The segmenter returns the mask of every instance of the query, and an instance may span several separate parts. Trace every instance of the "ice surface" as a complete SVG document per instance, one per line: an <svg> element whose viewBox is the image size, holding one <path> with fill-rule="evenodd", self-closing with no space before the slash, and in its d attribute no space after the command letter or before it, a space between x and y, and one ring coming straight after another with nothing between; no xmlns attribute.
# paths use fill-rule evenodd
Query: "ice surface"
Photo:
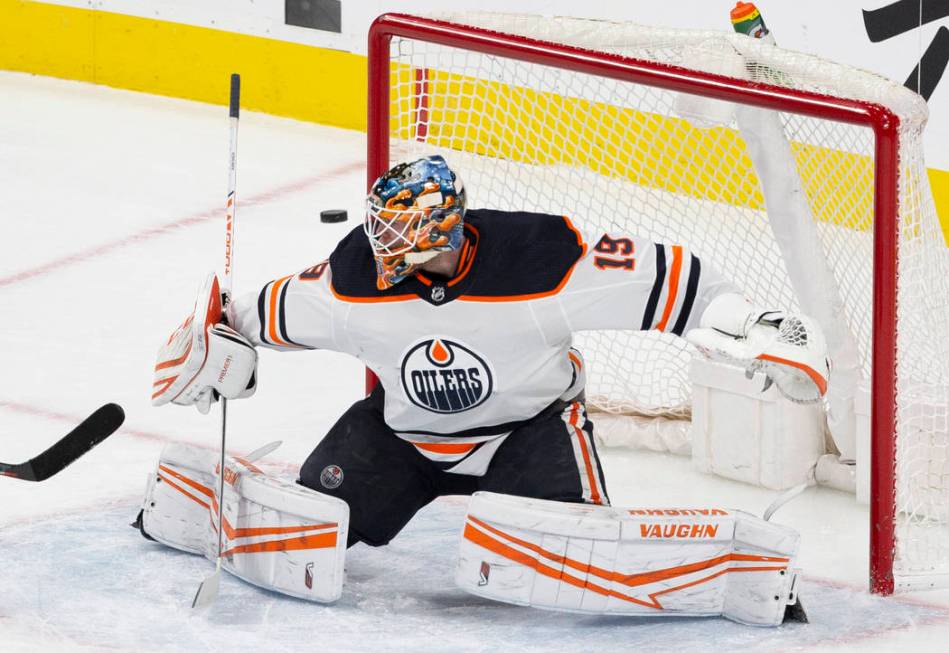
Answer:
<svg viewBox="0 0 949 653"><path fill-rule="evenodd" d="M101 404L115 400L127 410L127 422L119 432L61 474L41 484L0 478L0 651L416 650L421 651L527 650L887 650L944 651L949 637L949 592L922 593L884 600L866 594L868 512L846 494L813 489L781 510L775 518L802 531L803 599L813 622L770 630L742 627L726 621L607 618L559 614L489 603L454 589L451 579L464 499L444 498L422 512L389 547L352 549L343 599L330 607L269 594L225 576L217 603L206 616L192 615L188 606L198 583L213 569L210 562L149 543L127 526L162 445L173 440L216 447L219 420L177 407L153 409L148 400L156 347L187 314L206 272L220 265L227 147L227 109L58 80L0 72L0 317L0 460L17 463L44 449ZM321 261L356 223L322 224L319 210L340 207L359 217L364 180L364 134L241 112L234 286L238 293ZM275 438L286 442L271 458L278 470L292 473L343 409L362 394L362 367L354 360L328 352L264 353L261 358L259 391L252 400L230 403L228 437L232 453L245 453ZM775 494L694 473L687 460L667 455L605 451L603 463L614 504L630 506L720 505L761 513Z"/></svg>
<svg viewBox="0 0 949 653"><path fill-rule="evenodd" d="M639 649L700 650L713 641L719 651L752 646L759 650L784 649L834 640L867 639L873 633L949 618L946 609L885 600L838 587L808 583L802 588L811 624L791 624L775 629L750 628L719 619L682 619L602 617L558 613L498 604L460 591L452 583L458 535L463 521L466 499L452 496L432 503L387 547L375 549L360 545L349 551L343 597L333 606L314 604L261 590L224 573L219 598L205 615L195 615L189 605L197 583L213 568L209 561L147 541L126 525L137 510L136 504L91 511L7 529L4 534L5 581L13 590L0 597L0 610L8 619L37 625L77 644L133 650L190 651L248 651L291 650L308 642L332 643L335 650L492 651L515 649L530 651Z"/></svg>

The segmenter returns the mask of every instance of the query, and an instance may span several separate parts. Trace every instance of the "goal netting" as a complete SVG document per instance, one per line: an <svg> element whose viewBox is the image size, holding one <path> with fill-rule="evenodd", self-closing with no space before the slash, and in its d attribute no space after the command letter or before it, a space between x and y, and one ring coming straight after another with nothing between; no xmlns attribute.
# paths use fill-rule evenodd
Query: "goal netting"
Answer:
<svg viewBox="0 0 949 653"><path fill-rule="evenodd" d="M882 77L731 33L660 29L606 21L499 14L466 14L421 18L393 15L377 20L370 35L370 177L400 160L441 152L464 177L470 206L566 214L589 235L635 233L666 243L685 245L738 284L756 303L812 314L827 333L836 368L828 402L833 430L853 431L853 396L864 386L872 395L875 452L872 518L885 525L872 543L873 587L887 593L895 582L909 587L949 579L949 344L949 257L935 212L921 151L927 106L916 94ZM688 365L694 353L684 340L655 330L579 333L577 343L589 361L588 398L599 410L621 415L688 419L691 410Z"/></svg>

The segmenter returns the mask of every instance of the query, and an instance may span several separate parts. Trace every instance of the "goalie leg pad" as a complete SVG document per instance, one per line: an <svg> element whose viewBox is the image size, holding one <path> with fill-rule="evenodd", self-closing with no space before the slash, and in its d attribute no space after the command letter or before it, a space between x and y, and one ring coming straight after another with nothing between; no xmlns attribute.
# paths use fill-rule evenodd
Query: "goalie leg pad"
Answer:
<svg viewBox="0 0 949 653"><path fill-rule="evenodd" d="M340 598L344 577L344 562L347 544L349 509L345 502L284 479L268 476L252 465L236 459L229 459L225 474L223 525L224 534L222 567L251 584L303 599L320 602L331 602Z"/></svg>
<svg viewBox="0 0 949 653"><path fill-rule="evenodd" d="M167 444L162 451L156 472L149 475L142 509L141 526L144 533L160 543L186 552L209 556L209 547L212 540L212 505L215 481L214 468L219 459L218 454L210 450L182 444ZM216 536L214 542L216 553Z"/></svg>
<svg viewBox="0 0 949 653"><path fill-rule="evenodd" d="M253 465L239 458L228 458L226 462L223 511L223 568L244 580L260 587L312 601L332 602L341 596L349 516L346 502L280 478L269 476ZM170 547L216 559L218 540L216 526L219 453L188 445L170 444L163 450L156 473L150 475L142 508L142 531L151 538Z"/></svg>
<svg viewBox="0 0 949 653"><path fill-rule="evenodd" d="M456 580L458 586L476 595L513 604L584 613L654 616L723 616L740 623L771 627L782 623L787 605L794 603L797 572L793 567L799 541L798 532L739 511L715 509L628 509L547 501L479 492L471 500L461 541Z"/></svg>

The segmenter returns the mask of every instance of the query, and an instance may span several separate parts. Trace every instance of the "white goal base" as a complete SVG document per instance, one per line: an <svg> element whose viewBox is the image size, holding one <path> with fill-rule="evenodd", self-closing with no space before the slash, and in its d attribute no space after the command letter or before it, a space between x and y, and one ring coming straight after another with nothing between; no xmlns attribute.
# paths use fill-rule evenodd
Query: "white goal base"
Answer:
<svg viewBox="0 0 949 653"><path fill-rule="evenodd" d="M678 418L598 412L596 397L589 402L598 445L606 449L643 450L691 457L695 470L774 490L783 490L806 482L854 494L859 504L871 504L871 398L866 387L858 388L855 399L856 461L842 461L827 431L823 404L800 405L785 399L773 385L763 392L764 378L760 373L748 379L740 368L696 357L689 368L693 400L691 417ZM905 445L914 451L913 462L902 469L906 483L899 487L900 505L909 507L901 511L900 519L916 528L936 529L949 518L949 446L940 437L920 428L909 433ZM938 411L940 407L921 396L907 409L923 418Z"/></svg>
<svg viewBox="0 0 949 653"><path fill-rule="evenodd" d="M783 490L805 483L813 483L815 467L819 458L828 452L824 413L822 404L802 405L786 400L773 385L765 390L765 376L759 372L747 379L742 368L695 357L689 369L693 400L691 419L621 415L600 412L592 414L598 442L603 446L664 452L691 457L696 470L776 490Z"/></svg>

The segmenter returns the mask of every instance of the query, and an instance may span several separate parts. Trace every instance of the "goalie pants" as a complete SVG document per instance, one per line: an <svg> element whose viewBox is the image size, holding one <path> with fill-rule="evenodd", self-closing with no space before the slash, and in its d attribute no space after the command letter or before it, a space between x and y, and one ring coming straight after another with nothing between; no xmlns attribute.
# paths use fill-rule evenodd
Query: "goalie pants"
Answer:
<svg viewBox="0 0 949 653"><path fill-rule="evenodd" d="M349 407L301 466L299 484L346 501L350 508L349 547L360 541L372 546L385 545L404 527L416 512L440 495L470 495L478 490L526 497L561 501L609 504L602 472L594 444L592 423L586 419L583 402L559 402L512 431L495 453L484 476L475 476L446 472L421 454L409 443L399 438L385 423L382 410L384 394L379 386L371 395Z"/></svg>

